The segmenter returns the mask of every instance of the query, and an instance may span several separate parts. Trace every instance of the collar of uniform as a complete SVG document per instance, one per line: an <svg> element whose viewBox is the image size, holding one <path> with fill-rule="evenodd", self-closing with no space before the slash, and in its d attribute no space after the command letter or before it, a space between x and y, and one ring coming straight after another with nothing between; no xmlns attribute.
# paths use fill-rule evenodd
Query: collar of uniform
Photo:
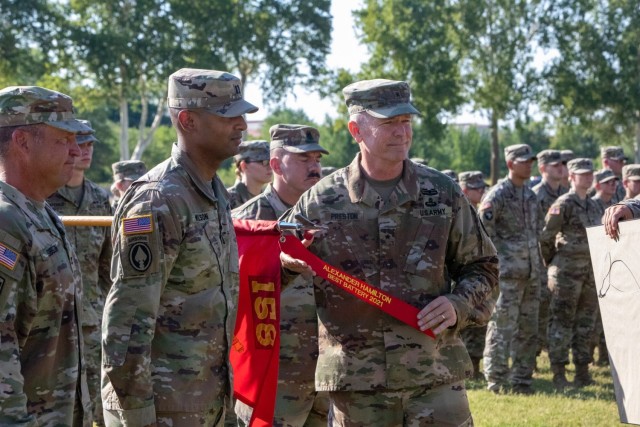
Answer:
<svg viewBox="0 0 640 427"><path fill-rule="evenodd" d="M347 186L351 202L355 203L362 202L373 207L377 199L378 195L368 183L360 167L361 155L359 152L352 162L348 167L347 176ZM419 186L415 165L409 160L405 159L403 163L403 170L401 179L396 187L395 192L399 190L401 195L397 201L397 205L401 205L408 200L418 200L419 192L418 190Z"/></svg>
<svg viewBox="0 0 640 427"><path fill-rule="evenodd" d="M516 188L509 176L507 175L504 180L506 186L511 194L515 197L517 193L516 192ZM526 184L523 184L523 199L534 198L538 199L537 198L535 194Z"/></svg>
<svg viewBox="0 0 640 427"><path fill-rule="evenodd" d="M279 217L292 206L288 206L285 202L281 200L279 196L273 187L273 183L269 183L263 192L264 197L265 197L275 212L277 217Z"/></svg>
<svg viewBox="0 0 640 427"><path fill-rule="evenodd" d="M177 144L173 143L171 156L176 163L183 167L183 168L189 176L197 188L208 198L214 203L219 201L214 194L214 190L211 181L204 182L198 174L195 166L187 154L180 149ZM227 195L226 190L223 194Z"/></svg>
<svg viewBox="0 0 640 427"><path fill-rule="evenodd" d="M83 190L83 196L80 205L76 205L75 201L67 186L64 186L57 190L57 194L78 208L80 207L87 198L86 195L89 190L87 184L87 180L85 177L82 184Z"/></svg>

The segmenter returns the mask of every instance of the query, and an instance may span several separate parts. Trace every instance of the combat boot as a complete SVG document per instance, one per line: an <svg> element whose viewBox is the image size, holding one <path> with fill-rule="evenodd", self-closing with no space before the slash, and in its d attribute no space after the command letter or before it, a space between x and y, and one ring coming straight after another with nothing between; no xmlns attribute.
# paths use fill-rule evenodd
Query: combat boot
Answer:
<svg viewBox="0 0 640 427"><path fill-rule="evenodd" d="M565 364L552 364L551 368L553 375L553 382L554 386L558 392L563 392L565 388L569 387L572 384L567 380L566 375Z"/></svg>
<svg viewBox="0 0 640 427"><path fill-rule="evenodd" d="M576 364L576 373L574 381L574 387L578 388L584 387L593 384L593 381L590 375L588 368L588 364Z"/></svg>

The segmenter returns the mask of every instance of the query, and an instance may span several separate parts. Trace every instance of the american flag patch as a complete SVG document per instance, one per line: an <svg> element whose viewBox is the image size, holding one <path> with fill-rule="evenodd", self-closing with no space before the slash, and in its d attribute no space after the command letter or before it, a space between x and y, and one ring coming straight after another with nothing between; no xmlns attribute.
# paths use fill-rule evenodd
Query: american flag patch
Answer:
<svg viewBox="0 0 640 427"><path fill-rule="evenodd" d="M553 215L559 215L560 213L560 208L557 206L553 206L549 209L548 214Z"/></svg>
<svg viewBox="0 0 640 427"><path fill-rule="evenodd" d="M19 256L16 252L4 245L4 244L0 243L0 265L4 266L10 270L14 269L17 262Z"/></svg>
<svg viewBox="0 0 640 427"><path fill-rule="evenodd" d="M152 223L151 214L143 216L122 219L122 229L124 235L136 234L149 233L153 231L153 227Z"/></svg>

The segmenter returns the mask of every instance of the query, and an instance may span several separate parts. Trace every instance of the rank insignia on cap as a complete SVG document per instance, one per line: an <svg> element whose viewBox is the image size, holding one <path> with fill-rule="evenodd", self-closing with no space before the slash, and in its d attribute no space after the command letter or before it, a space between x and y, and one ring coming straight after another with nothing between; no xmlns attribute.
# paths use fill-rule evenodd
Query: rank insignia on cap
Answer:
<svg viewBox="0 0 640 427"><path fill-rule="evenodd" d="M0 265L4 266L10 270L14 269L18 259L19 255L14 251L6 246L2 243L0 243Z"/></svg>
<svg viewBox="0 0 640 427"><path fill-rule="evenodd" d="M151 216L151 214L142 216L135 217L122 219L122 228L124 236L128 235L150 233L153 231L153 226Z"/></svg>

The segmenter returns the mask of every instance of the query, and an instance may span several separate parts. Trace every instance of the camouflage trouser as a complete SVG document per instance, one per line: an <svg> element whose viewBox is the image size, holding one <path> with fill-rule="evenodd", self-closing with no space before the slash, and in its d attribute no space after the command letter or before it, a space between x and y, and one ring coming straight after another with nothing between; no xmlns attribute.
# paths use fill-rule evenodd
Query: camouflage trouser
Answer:
<svg viewBox="0 0 640 427"><path fill-rule="evenodd" d="M98 426L104 426L102 410L101 389L101 326L84 325L82 329L83 333L84 349L84 355L89 396L94 406L94 410L92 420Z"/></svg>
<svg viewBox="0 0 640 427"><path fill-rule="evenodd" d="M277 406L275 411L272 425L278 427L323 427L327 426L327 417L329 409L329 392L315 392L309 393L307 392L293 403L286 405L286 410ZM248 426L252 413L252 408L240 401L236 401L235 410L237 417L238 426ZM278 404L282 405L282 401ZM225 425L230 426L226 422Z"/></svg>
<svg viewBox="0 0 640 427"><path fill-rule="evenodd" d="M549 286L552 293L552 302L550 308L551 321L550 321L548 338L549 346L549 356L552 364L569 364L569 350L571 346L574 364L589 364L592 360L591 349L590 345L594 328L597 305L597 296L593 274L590 262L577 260L573 260L570 265L560 267L553 265L549 267Z"/></svg>
<svg viewBox="0 0 640 427"><path fill-rule="evenodd" d="M596 317L593 334L592 335L591 348L593 349L597 347L601 350L606 349L606 343L603 326L601 314L599 307L596 313ZM603 361L602 360L603 354L599 354L599 362ZM592 352L592 359L593 357L593 350Z"/></svg>
<svg viewBox="0 0 640 427"><path fill-rule="evenodd" d="M195 427L199 426L216 427L223 427L225 415L225 407L216 407L205 413L183 412L164 412L158 411L156 414L156 427ZM118 415L117 411L104 410L104 420L109 427L123 427L125 426Z"/></svg>
<svg viewBox="0 0 640 427"><path fill-rule="evenodd" d="M466 389L463 381L455 383L445 385L434 388L414 388L394 391L388 390L362 391L342 391L330 392L331 404L328 426L370 427L435 426L473 426Z"/></svg>
<svg viewBox="0 0 640 427"><path fill-rule="evenodd" d="M547 340L549 320L549 308L551 301L551 293L548 287L547 268L542 265L540 269L542 275L541 280L540 296L538 320L538 343L537 354L540 354L543 348L548 348L548 344Z"/></svg>
<svg viewBox="0 0 640 427"><path fill-rule="evenodd" d="M488 326L483 359L485 377L490 387L492 384L505 385L509 375L509 356L513 357L510 384L531 385L536 356L540 282L538 277L519 280L501 278L499 284L500 294Z"/></svg>
<svg viewBox="0 0 640 427"><path fill-rule="evenodd" d="M484 350L487 328L486 326L482 327L470 327L466 328L461 331L461 337L463 341L472 360L475 359L482 359Z"/></svg>

